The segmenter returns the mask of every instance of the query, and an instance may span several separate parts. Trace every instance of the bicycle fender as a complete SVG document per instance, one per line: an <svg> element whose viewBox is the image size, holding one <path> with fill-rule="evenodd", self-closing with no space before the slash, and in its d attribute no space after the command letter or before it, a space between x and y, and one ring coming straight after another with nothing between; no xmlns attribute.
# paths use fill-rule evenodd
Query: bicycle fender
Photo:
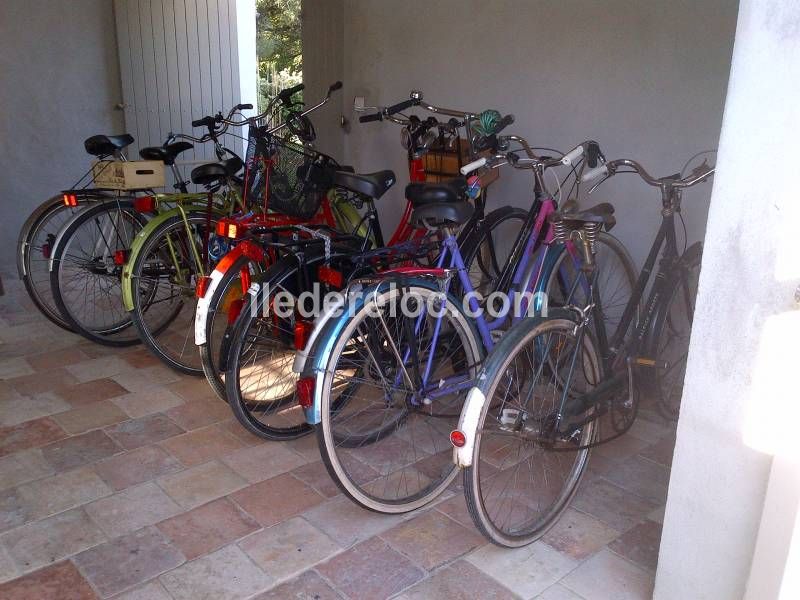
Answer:
<svg viewBox="0 0 800 600"><path fill-rule="evenodd" d="M149 221L145 227L141 229L132 242L128 259L123 268L122 277L122 292L123 302L125 310L129 312L134 309L133 296L133 287L131 279L131 271L139 252L141 251L141 247L154 230L168 220L174 217L181 218L181 210L177 208L173 208L162 213L159 213ZM187 214L199 212L205 212L207 208L206 204L192 203L187 203L182 206L183 211ZM215 210L216 213L220 212Z"/></svg>
<svg viewBox="0 0 800 600"><path fill-rule="evenodd" d="M210 302L220 282L226 273L241 256L245 256L253 260L262 261L264 257L264 253L261 247L249 240L242 240L219 261L210 275L210 282L204 295L197 300L195 319L195 344L199 346L206 344L206 326Z"/></svg>
<svg viewBox="0 0 800 600"><path fill-rule="evenodd" d="M339 315L342 308L347 302L343 294L337 297L336 302L332 303L325 312L318 316L314 323L314 327L311 333L304 349L297 351L293 362L293 372L298 373L303 373L305 369L306 364L310 351L314 346L319 335L329 321Z"/></svg>
<svg viewBox="0 0 800 600"><path fill-rule="evenodd" d="M495 374L499 365L509 353L509 346L513 347L517 343L526 335L528 327L534 327L544 321L551 319L566 319L577 322L577 315L572 311L561 309L555 309L549 317L543 317L537 316L528 318L514 327L500 340L486 360L484 367L477 377L476 384L469 391L456 428L465 435L465 444L461 447L454 447L453 454L453 463L460 467L468 467L472 465L477 431L481 415L487 399L485 394L487 389L491 384L488 374Z"/></svg>

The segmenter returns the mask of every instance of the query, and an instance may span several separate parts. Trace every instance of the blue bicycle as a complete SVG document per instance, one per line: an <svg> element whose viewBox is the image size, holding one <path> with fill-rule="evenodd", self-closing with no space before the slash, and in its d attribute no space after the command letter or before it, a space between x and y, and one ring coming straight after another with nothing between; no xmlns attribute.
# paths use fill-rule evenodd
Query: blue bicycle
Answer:
<svg viewBox="0 0 800 600"><path fill-rule="evenodd" d="M519 169L530 169L534 175L534 202L501 273L494 298L482 299L475 293L457 242L457 228L468 220L473 210L456 184L411 184L406 193L414 208L412 219L442 238L441 250L435 267L398 269L374 278L354 281L347 289L343 306L318 321L307 359L299 365L298 396L309 423L316 426L321 454L328 471L345 494L360 505L379 512L396 513L413 510L431 501L449 486L457 472L448 438L459 418L466 393L473 386L485 356L505 329L527 315L545 308L531 293L537 281L545 281L551 303L568 294L576 280L588 294L589 287L581 269L582 256L576 245L565 244L557 261L544 261L544 249L555 239L546 218L557 209L556 199L546 191L545 175L551 167L566 166L578 178L585 163L593 167L601 155L596 142L586 142L559 158L539 157L522 137L494 136L487 143L493 154L461 169L463 174L508 164ZM600 275L607 284L605 302L610 320L615 320L614 307L624 307L635 284L635 270L622 244L605 232L598 236ZM456 289L463 290L464 301L452 293Z"/></svg>

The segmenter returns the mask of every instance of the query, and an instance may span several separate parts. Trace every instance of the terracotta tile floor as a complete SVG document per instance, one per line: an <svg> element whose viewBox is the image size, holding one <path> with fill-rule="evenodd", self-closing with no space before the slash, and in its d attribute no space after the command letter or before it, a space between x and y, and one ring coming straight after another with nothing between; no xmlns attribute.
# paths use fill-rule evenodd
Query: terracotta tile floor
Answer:
<svg viewBox="0 0 800 600"><path fill-rule="evenodd" d="M314 437L287 443L265 443L245 432L201 380L186 378L163 368L140 347L120 350L101 348L49 325L33 308L13 276L4 277L8 295L0 301L0 599L52 599L116 598L128 600L335 598L434 598L643 599L651 596L674 438L673 428L647 411L629 435L595 452L587 479L564 517L540 542L512 551L488 545L473 527L462 494L456 486L432 507L415 514L390 517L364 511L339 494L320 461Z"/></svg>

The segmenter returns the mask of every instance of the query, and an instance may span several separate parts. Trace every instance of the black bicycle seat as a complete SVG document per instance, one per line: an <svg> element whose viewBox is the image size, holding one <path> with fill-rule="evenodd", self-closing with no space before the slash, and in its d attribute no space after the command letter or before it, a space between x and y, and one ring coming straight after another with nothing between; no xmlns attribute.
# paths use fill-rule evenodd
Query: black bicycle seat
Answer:
<svg viewBox="0 0 800 600"><path fill-rule="evenodd" d="M448 181L439 183L412 183L406 186L406 197L414 207L438 203L451 203L464 201L466 197L467 183L465 178L458 177Z"/></svg>
<svg viewBox="0 0 800 600"><path fill-rule="evenodd" d="M184 141L179 141L174 143L163 146L142 148L139 153L141 158L147 160L153 160L160 161L169 166L173 165L177 156L181 153L194 147L191 143Z"/></svg>
<svg viewBox="0 0 800 600"><path fill-rule="evenodd" d="M133 143L135 139L130 134L126 134L108 136L106 135L95 135L90 137L85 140L84 145L86 152L95 156L105 156L113 154L117 151L121 150Z"/></svg>
<svg viewBox="0 0 800 600"><path fill-rule="evenodd" d="M395 173L390 170L385 170L368 174L360 174L352 173L338 169L334 175L334 185L377 199L383 195L393 186L396 181Z"/></svg>
<svg viewBox="0 0 800 600"><path fill-rule="evenodd" d="M209 163L201 165L192 170L191 175L192 182L198 185L210 186L227 178L235 175L242 167L242 161L238 158L234 157L219 163Z"/></svg>

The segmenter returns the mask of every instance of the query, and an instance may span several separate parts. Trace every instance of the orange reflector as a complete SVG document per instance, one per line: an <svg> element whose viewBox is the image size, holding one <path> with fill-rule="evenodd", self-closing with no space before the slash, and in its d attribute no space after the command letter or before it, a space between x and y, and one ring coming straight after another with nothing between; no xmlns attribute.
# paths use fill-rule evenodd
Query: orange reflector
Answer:
<svg viewBox="0 0 800 600"><path fill-rule="evenodd" d="M203 276L198 279L196 285L196 290L195 290L197 298L203 298L205 295L210 285L211 281L211 276Z"/></svg>
<svg viewBox="0 0 800 600"><path fill-rule="evenodd" d="M294 327L294 340L296 349L300 350L304 350L307 343L311 332L313 329L313 324L306 321L297 320Z"/></svg>
<svg viewBox="0 0 800 600"><path fill-rule="evenodd" d="M299 405L304 408L310 408L313 404L313 400L315 381L313 377L306 377L304 378L300 378L297 383L297 396Z"/></svg>
<svg viewBox="0 0 800 600"><path fill-rule="evenodd" d="M236 239L244 235L247 229L246 225L243 223L239 223L234 221L223 219L218 222L216 226L216 233L220 236L232 239Z"/></svg>
<svg viewBox="0 0 800 600"><path fill-rule="evenodd" d="M114 265L121 266L125 265L128 259L129 251L124 249L115 251L114 256Z"/></svg>
<svg viewBox="0 0 800 600"><path fill-rule="evenodd" d="M133 204L134 210L140 213L146 213L155 212L157 204L155 196L144 196L142 197L138 197L133 200Z"/></svg>
<svg viewBox="0 0 800 600"><path fill-rule="evenodd" d="M72 194L64 193L63 196L63 201L65 206L72 207L76 207L78 203L78 199L76 194Z"/></svg>
<svg viewBox="0 0 800 600"><path fill-rule="evenodd" d="M450 441L453 446L458 448L463 447L466 443L466 436L462 431L458 430L453 430L450 434Z"/></svg>
<svg viewBox="0 0 800 600"><path fill-rule="evenodd" d="M318 277L321 283L325 283L333 287L338 288L342 288L344 278L342 273L328 266L323 265L318 268Z"/></svg>

